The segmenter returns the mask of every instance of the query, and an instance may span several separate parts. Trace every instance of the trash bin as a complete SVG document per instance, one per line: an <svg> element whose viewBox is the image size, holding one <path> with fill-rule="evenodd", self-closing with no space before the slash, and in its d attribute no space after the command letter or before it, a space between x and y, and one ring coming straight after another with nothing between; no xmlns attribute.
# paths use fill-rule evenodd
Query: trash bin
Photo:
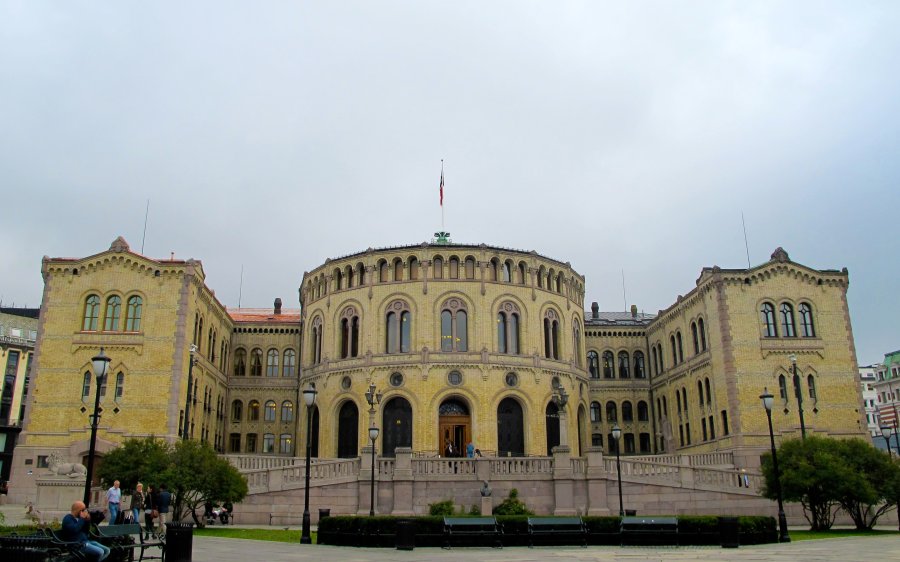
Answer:
<svg viewBox="0 0 900 562"><path fill-rule="evenodd" d="M718 517L718 523L720 539L720 543L723 548L739 548L739 525L737 517Z"/></svg>
<svg viewBox="0 0 900 562"><path fill-rule="evenodd" d="M415 547L415 525L412 520L404 519L396 522L396 549L401 550L413 550Z"/></svg>
<svg viewBox="0 0 900 562"><path fill-rule="evenodd" d="M170 562L191 562L192 556L193 523L170 522L166 524L166 540L165 553L166 559Z"/></svg>
<svg viewBox="0 0 900 562"><path fill-rule="evenodd" d="M320 522L323 518L330 517L330 508L321 508L317 511L319 511L319 520Z"/></svg>
<svg viewBox="0 0 900 562"><path fill-rule="evenodd" d="M625 510L625 516L627 516L631 517L636 516L636 510Z"/></svg>

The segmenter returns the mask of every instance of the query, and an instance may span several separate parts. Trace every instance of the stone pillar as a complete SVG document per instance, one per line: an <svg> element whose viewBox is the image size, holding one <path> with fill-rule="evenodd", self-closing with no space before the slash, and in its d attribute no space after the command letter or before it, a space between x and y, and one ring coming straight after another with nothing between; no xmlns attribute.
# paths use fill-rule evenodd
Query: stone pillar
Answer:
<svg viewBox="0 0 900 562"><path fill-rule="evenodd" d="M357 496L358 500L357 515L368 515L370 508L371 486L372 472L373 468L372 461L372 446L371 444L361 448L361 457L360 470L358 476L358 492Z"/></svg>
<svg viewBox="0 0 900 562"><path fill-rule="evenodd" d="M393 492L394 498L392 515L396 515L405 516L414 515L413 508L413 476L411 464L412 454L411 448L407 447L397 447L395 450L395 458L393 478Z"/></svg>
<svg viewBox="0 0 900 562"><path fill-rule="evenodd" d="M491 496L487 496L485 497L481 497L481 508L480 512L482 516L491 516L492 514L493 500Z"/></svg>
<svg viewBox="0 0 900 562"><path fill-rule="evenodd" d="M680 455L679 472L680 479L682 488L694 488L694 473L693 469L690 465L690 458L686 455Z"/></svg>
<svg viewBox="0 0 900 562"><path fill-rule="evenodd" d="M271 492L283 490L283 481L284 469L281 467L277 467L268 469L268 487L267 491Z"/></svg>
<svg viewBox="0 0 900 562"><path fill-rule="evenodd" d="M571 465L570 449L566 445L561 445L553 448L553 472L554 494L554 515L561 516L569 516L576 515L576 511L574 505L574 490L573 473Z"/></svg>
<svg viewBox="0 0 900 562"><path fill-rule="evenodd" d="M602 447L589 447L586 451L586 478L588 497L588 510L587 515L597 516L612 515L608 505L608 496L607 491L609 478L610 474L606 471Z"/></svg>
<svg viewBox="0 0 900 562"><path fill-rule="evenodd" d="M568 448L569 445L568 440L568 418L567 411L565 405L559 409L558 414L559 418L560 440L560 446Z"/></svg>

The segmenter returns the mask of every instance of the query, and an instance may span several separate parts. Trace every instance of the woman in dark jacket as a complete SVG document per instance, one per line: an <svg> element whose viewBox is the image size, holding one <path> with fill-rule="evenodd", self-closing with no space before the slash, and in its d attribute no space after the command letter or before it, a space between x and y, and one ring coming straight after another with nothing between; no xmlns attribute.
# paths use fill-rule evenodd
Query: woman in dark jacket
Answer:
<svg viewBox="0 0 900 562"><path fill-rule="evenodd" d="M157 502L157 492L152 485L148 485L147 491L144 495L144 502L145 534L145 540L149 539L150 535L153 531L154 525L154 519L152 513L156 508Z"/></svg>

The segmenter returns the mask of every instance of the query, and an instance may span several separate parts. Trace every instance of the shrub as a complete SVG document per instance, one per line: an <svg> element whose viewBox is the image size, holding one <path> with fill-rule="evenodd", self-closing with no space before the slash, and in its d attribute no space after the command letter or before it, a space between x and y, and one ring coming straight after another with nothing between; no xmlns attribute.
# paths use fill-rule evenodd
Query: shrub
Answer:
<svg viewBox="0 0 900 562"><path fill-rule="evenodd" d="M453 516L455 512L455 507L452 500L446 500L438 502L429 505L429 515L434 516Z"/></svg>
<svg viewBox="0 0 900 562"><path fill-rule="evenodd" d="M744 545L773 543L778 542L778 538L776 522L775 518L770 516L742 516L738 518L740 543Z"/></svg>
<svg viewBox="0 0 900 562"><path fill-rule="evenodd" d="M502 501L499 505L493 508L493 515L534 515L534 512L528 509L524 502L518 499L518 490L514 488L511 489L507 498Z"/></svg>

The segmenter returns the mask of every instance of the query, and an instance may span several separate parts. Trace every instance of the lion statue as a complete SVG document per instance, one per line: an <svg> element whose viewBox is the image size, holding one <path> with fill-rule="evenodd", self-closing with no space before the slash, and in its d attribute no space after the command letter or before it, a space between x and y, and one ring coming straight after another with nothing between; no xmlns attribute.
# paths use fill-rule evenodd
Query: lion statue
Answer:
<svg viewBox="0 0 900 562"><path fill-rule="evenodd" d="M48 467L51 473L55 475L66 476L70 478L86 477L86 467L79 463L64 462L56 453L51 453L48 458Z"/></svg>

